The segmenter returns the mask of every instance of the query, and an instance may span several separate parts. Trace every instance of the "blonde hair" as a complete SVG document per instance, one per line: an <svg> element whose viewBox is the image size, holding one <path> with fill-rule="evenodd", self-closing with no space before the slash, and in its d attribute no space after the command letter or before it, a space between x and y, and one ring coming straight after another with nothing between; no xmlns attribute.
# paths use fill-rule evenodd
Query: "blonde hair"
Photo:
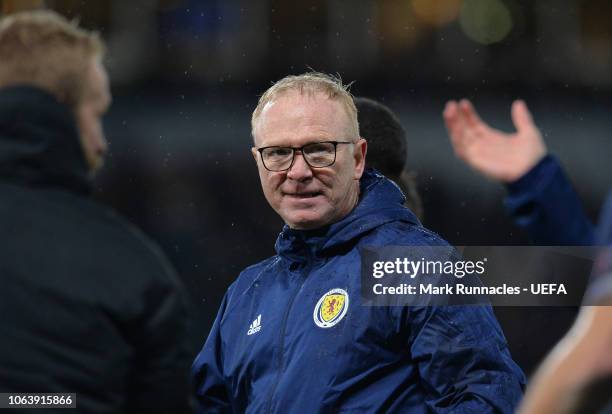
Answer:
<svg viewBox="0 0 612 414"><path fill-rule="evenodd" d="M359 127L357 115L357 110L353 100L353 97L349 90L351 84L343 84L341 78L335 76L317 72L309 72L299 75L295 75L287 76L273 84L260 98L257 106L252 115L251 124L251 132L254 140L256 124L266 104L273 101L283 94L292 91L296 91L301 95L313 96L319 93L326 95L329 99L339 101L344 107L349 118L350 125L348 133L355 139L359 138Z"/></svg>
<svg viewBox="0 0 612 414"><path fill-rule="evenodd" d="M97 33L80 29L75 21L71 22L55 12L47 10L38 10L18 13L0 19L0 87L25 84L39 87L53 94L57 99L73 108L79 104L83 95L87 89L87 72L93 58L101 58L106 50Z"/></svg>

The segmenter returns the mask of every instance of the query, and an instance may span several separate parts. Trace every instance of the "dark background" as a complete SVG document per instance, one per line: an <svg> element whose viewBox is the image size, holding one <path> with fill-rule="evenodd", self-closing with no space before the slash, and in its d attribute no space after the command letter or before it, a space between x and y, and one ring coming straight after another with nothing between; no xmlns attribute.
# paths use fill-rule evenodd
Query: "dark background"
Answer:
<svg viewBox="0 0 612 414"><path fill-rule="evenodd" d="M510 108L513 98L526 99L552 153L559 156L593 220L610 184L612 73L612 3L607 0L323 0L308 1L252 0L2 1L3 12L32 7L48 7L80 20L82 26L99 31L109 47L106 62L111 77L114 103L104 123L111 150L107 164L96 183L96 197L120 211L161 244L180 273L191 294L197 314L194 349L202 346L225 290L243 268L273 254L273 243L283 224L264 200L250 151L250 116L260 94L276 79L312 69L341 75L345 81L353 82L352 93L381 100L397 112L408 132L408 161L415 172L425 208L424 224L454 244L499 245L528 243L525 234L512 225L503 210L504 188L481 178L454 157L440 116L446 99L472 98L484 119L503 130L511 131ZM515 358L528 374L570 325L575 311L561 308L496 308Z"/></svg>

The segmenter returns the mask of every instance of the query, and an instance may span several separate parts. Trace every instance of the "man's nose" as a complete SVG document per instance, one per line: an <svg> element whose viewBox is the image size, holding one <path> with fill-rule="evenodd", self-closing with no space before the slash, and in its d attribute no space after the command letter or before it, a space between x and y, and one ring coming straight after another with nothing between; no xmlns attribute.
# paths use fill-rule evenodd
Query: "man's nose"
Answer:
<svg viewBox="0 0 612 414"><path fill-rule="evenodd" d="M294 180L301 181L308 179L312 177L312 171L310 166L306 162L302 153L296 151L294 161L291 167L287 172L287 178Z"/></svg>

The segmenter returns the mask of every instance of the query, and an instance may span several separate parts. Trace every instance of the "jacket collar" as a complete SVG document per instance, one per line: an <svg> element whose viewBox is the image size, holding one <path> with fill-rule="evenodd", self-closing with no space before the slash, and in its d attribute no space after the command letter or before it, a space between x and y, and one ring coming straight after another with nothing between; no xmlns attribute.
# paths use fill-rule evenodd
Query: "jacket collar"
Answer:
<svg viewBox="0 0 612 414"><path fill-rule="evenodd" d="M0 90L0 179L14 183L31 187L58 187L81 193L91 192L91 181L73 114L69 108L56 100L54 96L38 88L27 86L14 86Z"/></svg>
<svg viewBox="0 0 612 414"><path fill-rule="evenodd" d="M303 261L311 257L329 254L338 249L351 246L364 234L386 223L394 221L404 221L417 225L421 225L413 213L404 206L405 198L398 186L374 169L366 169L360 181L360 198L358 204L349 214L339 221L316 230L298 230L292 229L285 225L276 242L275 249L280 256L295 261Z"/></svg>

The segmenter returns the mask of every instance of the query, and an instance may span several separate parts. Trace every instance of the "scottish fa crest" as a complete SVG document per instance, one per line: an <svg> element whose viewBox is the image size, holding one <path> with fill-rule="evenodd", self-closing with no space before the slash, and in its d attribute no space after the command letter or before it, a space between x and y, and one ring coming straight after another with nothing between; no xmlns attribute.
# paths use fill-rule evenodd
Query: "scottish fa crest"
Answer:
<svg viewBox="0 0 612 414"><path fill-rule="evenodd" d="M322 328L329 328L341 321L347 312L349 304L349 298L348 294L345 290L337 288L329 291L320 298L315 307L313 314L314 321L316 325Z"/></svg>

